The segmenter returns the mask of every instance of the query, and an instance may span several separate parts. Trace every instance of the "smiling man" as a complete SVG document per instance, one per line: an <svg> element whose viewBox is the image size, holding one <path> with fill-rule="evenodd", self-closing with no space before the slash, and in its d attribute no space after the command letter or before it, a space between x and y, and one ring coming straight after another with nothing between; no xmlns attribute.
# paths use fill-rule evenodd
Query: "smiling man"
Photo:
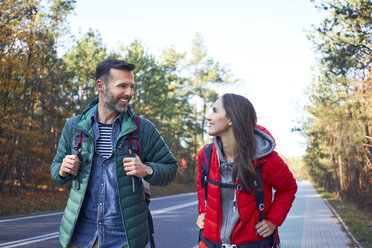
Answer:
<svg viewBox="0 0 372 248"><path fill-rule="evenodd" d="M59 234L60 241L63 247L108 247L112 248L121 247L137 248L146 246L149 241L150 234L148 226L148 210L145 200L143 189L142 179L153 185L167 185L174 179L177 169L177 162L153 124L148 120L134 116L129 104L133 96L135 86L133 72L135 65L122 60L108 59L98 65L96 71L96 83L99 96L87 108L81 115L69 119L63 129L56 155L51 166L51 175L54 182L61 184L73 181L68 202L61 222Z"/></svg>

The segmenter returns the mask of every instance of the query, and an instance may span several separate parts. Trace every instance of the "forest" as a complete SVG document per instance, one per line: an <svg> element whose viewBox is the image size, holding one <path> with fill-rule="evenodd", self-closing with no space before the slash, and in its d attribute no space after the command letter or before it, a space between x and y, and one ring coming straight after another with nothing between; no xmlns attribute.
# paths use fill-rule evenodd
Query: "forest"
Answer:
<svg viewBox="0 0 372 248"><path fill-rule="evenodd" d="M314 26L308 37L313 43L319 57L317 65L314 69L314 78L308 90L309 103L306 110L308 114L300 129L309 142L304 159L308 171L311 177L317 184L338 195L343 199L354 202L362 209L372 210L372 122L372 79L371 75L372 35L371 1L357 0L359 1L326 1L316 5L320 9L327 12L327 16L320 25Z"/></svg>
<svg viewBox="0 0 372 248"><path fill-rule="evenodd" d="M55 153L61 132L67 118L79 114L97 94L95 87L94 74L97 63L108 58L119 58L135 63L135 96L132 102L133 112L153 121L179 162L178 183L194 182L197 152L208 139L205 133L207 112L213 102L218 98L217 87L236 82L229 70L209 56L201 34L197 33L191 40L191 49L187 52L178 52L172 47L165 49L158 55L152 54L143 43L136 40L129 44L122 44L110 52L105 45L98 31L90 30L79 38L69 37L67 17L74 9L75 0L51 0L47 3L33 0L2 0L0 7L0 192L12 192L17 187L33 191L52 190L56 187L50 179L50 165ZM307 170L313 181L344 199L357 203L360 208L372 209L372 132L372 82L371 73L372 35L371 0L350 0L334 1L328 0L313 3L315 7L328 14L322 23L314 25L307 38L313 42L318 58L312 82L307 91L308 103L302 125L293 128L307 137L308 146L304 158Z"/></svg>

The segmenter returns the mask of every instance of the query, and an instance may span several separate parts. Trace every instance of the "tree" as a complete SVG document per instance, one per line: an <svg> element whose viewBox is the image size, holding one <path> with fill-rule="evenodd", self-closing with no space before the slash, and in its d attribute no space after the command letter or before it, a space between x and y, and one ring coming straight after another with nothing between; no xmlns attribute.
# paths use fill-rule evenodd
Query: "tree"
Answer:
<svg viewBox="0 0 372 248"><path fill-rule="evenodd" d="M2 121L0 125L0 172L2 176L0 180L0 190L4 190L7 185L10 192L15 184L37 186L41 183L45 183L49 166L46 162L50 159L50 143L53 139L54 131L54 115L50 115L52 106L51 100L58 97L59 92L53 84L55 76L55 69L58 62L56 55L56 41L63 26L62 20L72 10L74 1L56 0L43 7L38 1L31 1L5 0L0 3L0 56L0 85L1 109L0 116Z"/></svg>
<svg viewBox="0 0 372 248"><path fill-rule="evenodd" d="M361 208L370 208L372 204L371 190L372 164L371 127L372 114L370 110L372 106L371 56L372 52L372 20L370 16L372 1L356 0L346 0L342 1L324 1L316 7L328 12L329 16L317 27L308 36L314 43L321 56L318 65L317 75L314 79L313 83L309 90L309 95L311 102L308 107L310 117L304 125L303 131L309 142L306 157L306 162L315 181L329 190L339 191L341 196L345 199L356 202Z"/></svg>
<svg viewBox="0 0 372 248"><path fill-rule="evenodd" d="M79 114L89 103L97 95L95 87L95 71L98 64L99 63L108 57L105 46L103 44L99 33L92 30L89 30L77 43L77 44L70 49L63 57L64 66L63 69L66 75L65 79L68 83L68 87L64 96L65 99L69 102L68 105L75 108L72 109L72 113Z"/></svg>
<svg viewBox="0 0 372 248"><path fill-rule="evenodd" d="M222 67L211 58L208 56L206 47L204 46L202 37L200 33L197 33L192 42L190 57L186 66L189 73L189 88L192 93L190 100L192 102L193 108L192 115L193 113L194 125L192 126L193 136L194 157L193 160L196 166L196 158L199 150L204 144L204 138L207 109L218 99L218 95L213 86L217 85L220 86L223 84L231 83L230 79L231 75L228 73L226 68Z"/></svg>
<svg viewBox="0 0 372 248"><path fill-rule="evenodd" d="M188 161L188 140L187 133L189 129L187 127L191 124L190 117L191 108L188 102L189 92L185 86L187 80L179 76L182 70L180 62L186 55L177 53L174 49L165 49L160 60L156 60L154 55L151 55L140 42L136 41L126 47L122 46L118 55L110 55L122 58L136 64L136 68L134 72L135 78L135 96L132 101L132 106L135 113L144 117L153 122L179 161ZM189 166L184 164L185 173L181 170L181 180L189 180L188 172Z"/></svg>

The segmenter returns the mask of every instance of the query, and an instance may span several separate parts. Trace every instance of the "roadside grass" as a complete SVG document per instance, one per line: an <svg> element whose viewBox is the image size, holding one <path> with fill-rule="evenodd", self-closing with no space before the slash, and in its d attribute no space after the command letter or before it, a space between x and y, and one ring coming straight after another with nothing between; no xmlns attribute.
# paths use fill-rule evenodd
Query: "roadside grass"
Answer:
<svg viewBox="0 0 372 248"><path fill-rule="evenodd" d="M67 202L68 192L67 190L61 191L45 191L31 192L20 190L15 191L17 192L11 193L0 193L0 218L6 217L10 217L29 214L39 214L37 213L56 211L64 209L66 202Z"/></svg>
<svg viewBox="0 0 372 248"><path fill-rule="evenodd" d="M340 199L335 195L326 191L318 186L314 185L319 194L321 194L331 205L337 212L342 219L348 227L355 238L360 242L362 246L366 248L368 247L372 247L372 213L368 211L359 210L354 203L344 201Z"/></svg>
<svg viewBox="0 0 372 248"><path fill-rule="evenodd" d="M0 192L0 218L11 217L30 214L36 214L55 211L60 211L64 209L66 205L69 193L69 187L66 186L54 191L41 191L33 192L25 190L16 189L16 191L12 193L8 193ZM184 193L196 192L196 183L183 184L176 182L174 182L169 185L164 187L156 186L151 186L151 198Z"/></svg>
<svg viewBox="0 0 372 248"><path fill-rule="evenodd" d="M356 204L349 202L341 200L340 198L333 194L324 190L323 188L319 187L313 183L314 186L320 195L321 194L328 201L345 223L348 227L350 231L356 239L360 242L363 247L368 248L372 247L372 212L362 210L357 208ZM302 157L287 157L282 156L295 177L305 179L312 181L306 170L304 161Z"/></svg>
<svg viewBox="0 0 372 248"><path fill-rule="evenodd" d="M167 186L151 186L150 188L151 192L151 196L152 198L165 196L179 194L185 193L196 192L196 181L195 183L191 183L185 184L183 183L173 182ZM197 199L195 196L195 200Z"/></svg>

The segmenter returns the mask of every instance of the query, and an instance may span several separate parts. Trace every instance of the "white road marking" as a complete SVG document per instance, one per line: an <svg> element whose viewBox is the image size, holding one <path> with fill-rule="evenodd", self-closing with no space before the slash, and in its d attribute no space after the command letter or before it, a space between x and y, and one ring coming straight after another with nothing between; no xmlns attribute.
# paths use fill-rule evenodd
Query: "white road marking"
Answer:
<svg viewBox="0 0 372 248"><path fill-rule="evenodd" d="M0 248L8 248L21 246L29 244L43 241L55 238L58 238L58 232L54 232L54 233L47 234L30 238L19 240L9 242L5 243L0 243ZM157 215L167 212L187 207L195 205L199 202L197 201L193 201L191 202L174 206L160 209L152 211L151 212L152 216ZM1 222L29 219L40 217L44 217L56 215L58 214L62 214L62 212L57 212L59 213L46 214L42 215L32 216L2 220ZM166 197L169 198L171 197ZM154 198L157 199L159 198Z"/></svg>
<svg viewBox="0 0 372 248"><path fill-rule="evenodd" d="M16 221L29 219L46 217L58 215L62 215L64 213L62 212L56 212L54 213L44 214L28 216L22 217L12 218L0 220L0 223L8 222L12 221ZM196 193L187 193L183 194L179 194L170 196L159 197L155 198L151 198L151 201L159 201L159 200L175 198L185 196L192 195L196 195Z"/></svg>
<svg viewBox="0 0 372 248"><path fill-rule="evenodd" d="M21 246L29 244L43 241L55 238L59 237L58 236L58 232L53 232L55 233L51 233L34 237L20 240L13 241L5 243L0 244L0 247L3 248L8 248Z"/></svg>
<svg viewBox="0 0 372 248"><path fill-rule="evenodd" d="M57 215L62 215L63 212L55 212L57 213L53 213L45 214L35 215L23 217L13 218L0 220L0 223L8 222L12 221L16 221L30 219L36 218L47 217Z"/></svg>
<svg viewBox="0 0 372 248"><path fill-rule="evenodd" d="M194 205L195 205L199 202L198 201L195 201L187 203L174 206L170 207L157 210L153 211L151 211L151 215L153 216L155 215L162 214L162 213L174 210L187 207Z"/></svg>
<svg viewBox="0 0 372 248"><path fill-rule="evenodd" d="M151 201L156 201L166 199L181 197L186 196L195 195L196 197L196 192L191 192L193 193L176 194L177 195L166 196L154 198L151 198Z"/></svg>

